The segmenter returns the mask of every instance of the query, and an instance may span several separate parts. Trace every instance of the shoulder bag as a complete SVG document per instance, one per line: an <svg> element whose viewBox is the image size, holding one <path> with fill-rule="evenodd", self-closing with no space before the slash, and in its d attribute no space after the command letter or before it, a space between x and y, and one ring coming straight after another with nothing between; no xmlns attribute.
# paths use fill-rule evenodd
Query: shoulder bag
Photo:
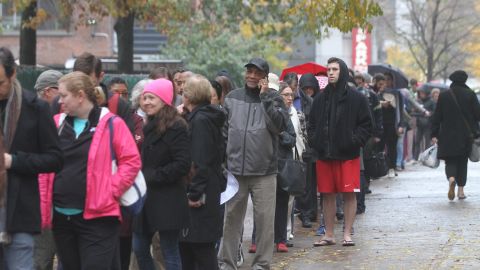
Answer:
<svg viewBox="0 0 480 270"><path fill-rule="evenodd" d="M278 159L278 167L279 171L277 177L278 188L280 188L287 192L292 196L299 196L305 194L306 180L306 164L300 160L298 151L295 145L295 155L294 159Z"/></svg>
<svg viewBox="0 0 480 270"><path fill-rule="evenodd" d="M378 151L377 143L371 138L367 143L364 149L363 156L365 173L373 179L376 179L385 176L388 172L388 166L385 157L385 153L382 151Z"/></svg>
<svg viewBox="0 0 480 270"><path fill-rule="evenodd" d="M147 188L143 173L139 171L132 186L121 196L120 200L120 204L124 210L131 214L136 215L140 213L142 209L146 199L146 194ZM110 132L110 146L112 161L112 175L117 171L117 162L115 152L113 146L113 140L114 134L113 121L115 116L108 119L108 124Z"/></svg>
<svg viewBox="0 0 480 270"><path fill-rule="evenodd" d="M471 151L469 155L469 160L473 162L477 162L480 161L480 140L476 139L474 139L474 135L471 128L469 124L465 118L460 106L453 91L450 88L450 94L451 94L454 101L454 102L459 110L462 118L469 133L469 138L472 145L471 147Z"/></svg>

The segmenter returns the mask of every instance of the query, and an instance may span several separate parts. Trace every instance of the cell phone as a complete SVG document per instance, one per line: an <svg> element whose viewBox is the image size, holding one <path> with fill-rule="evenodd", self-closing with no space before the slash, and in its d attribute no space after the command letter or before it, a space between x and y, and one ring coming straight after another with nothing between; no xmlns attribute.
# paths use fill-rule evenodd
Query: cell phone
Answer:
<svg viewBox="0 0 480 270"><path fill-rule="evenodd" d="M260 80L258 84L258 88L261 89L262 87L262 80L266 80L266 81L268 85L268 75L266 76Z"/></svg>

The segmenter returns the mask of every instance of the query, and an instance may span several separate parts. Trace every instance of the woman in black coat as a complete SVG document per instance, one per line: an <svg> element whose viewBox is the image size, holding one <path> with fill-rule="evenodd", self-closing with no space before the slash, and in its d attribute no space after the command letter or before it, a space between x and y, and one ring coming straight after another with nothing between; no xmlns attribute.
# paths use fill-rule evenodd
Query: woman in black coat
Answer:
<svg viewBox="0 0 480 270"><path fill-rule="evenodd" d="M143 166L142 170L147 184L147 197L142 213L134 219L133 230L133 247L140 269L155 269L150 252L150 246L154 233L159 232L161 250L165 260L166 270L178 270L182 269L178 244L181 229L188 223L188 206L184 178L188 173L191 165L190 156L190 146L186 122L178 113L176 108L172 107L173 87L170 81L163 79L159 79L146 84L143 94L145 112L149 118L144 130L145 137L142 147L142 160Z"/></svg>
<svg viewBox="0 0 480 270"><path fill-rule="evenodd" d="M465 199L464 188L466 183L468 158L472 145L473 139L480 136L478 122L480 119L480 105L474 92L465 84L467 80L468 76L464 71L459 70L451 74L449 78L452 82L449 90L440 94L436 108L433 116L432 125L432 143L438 143L438 149L437 158L445 160L445 169L449 184L448 199L453 200L455 196L455 185L458 185L458 199Z"/></svg>
<svg viewBox="0 0 480 270"><path fill-rule="evenodd" d="M223 227L220 209L220 196L223 177L221 164L224 156L222 128L226 119L224 112L218 107L210 104L212 86L207 79L199 75L194 75L186 81L183 97L184 107L188 112L186 116L190 126L189 131L191 142L191 155L194 168L194 174L187 188L187 194L189 203L190 223L182 231L180 247L183 269L195 269L202 270L217 269L218 264L215 247L216 242L221 236Z"/></svg>

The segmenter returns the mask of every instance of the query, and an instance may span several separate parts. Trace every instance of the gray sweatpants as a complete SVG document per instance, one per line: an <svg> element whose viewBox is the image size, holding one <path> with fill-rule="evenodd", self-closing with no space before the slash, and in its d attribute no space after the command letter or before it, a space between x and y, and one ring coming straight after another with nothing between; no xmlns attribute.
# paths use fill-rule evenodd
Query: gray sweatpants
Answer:
<svg viewBox="0 0 480 270"><path fill-rule="evenodd" d="M236 176L239 183L239 191L231 200L226 203L223 237L220 248L219 257L219 265L221 270L237 270L236 262L238 249L246 212L249 194L252 194L253 207L256 230L256 240L257 251L252 262L252 269L257 270L265 270L270 269L270 264L273 256L274 246L274 225L276 194L276 174L263 176Z"/></svg>

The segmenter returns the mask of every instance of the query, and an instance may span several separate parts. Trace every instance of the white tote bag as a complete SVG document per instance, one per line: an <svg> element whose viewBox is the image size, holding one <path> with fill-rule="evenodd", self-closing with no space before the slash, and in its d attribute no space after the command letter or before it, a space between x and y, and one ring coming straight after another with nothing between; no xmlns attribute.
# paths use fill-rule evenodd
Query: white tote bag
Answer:
<svg viewBox="0 0 480 270"><path fill-rule="evenodd" d="M147 188L145 180L143 173L139 171L132 186L121 196L120 201L120 205L131 214L136 215L140 213L142 209L145 202ZM116 173L117 169L117 162L115 152L113 146L113 130L114 132L113 123L113 119L116 117L111 117L108 121L110 132L110 146L112 161L112 174Z"/></svg>
<svg viewBox="0 0 480 270"><path fill-rule="evenodd" d="M436 144L434 144L419 155L419 160L423 165L431 168L435 168L439 167L440 162L438 158L437 157L438 145Z"/></svg>

